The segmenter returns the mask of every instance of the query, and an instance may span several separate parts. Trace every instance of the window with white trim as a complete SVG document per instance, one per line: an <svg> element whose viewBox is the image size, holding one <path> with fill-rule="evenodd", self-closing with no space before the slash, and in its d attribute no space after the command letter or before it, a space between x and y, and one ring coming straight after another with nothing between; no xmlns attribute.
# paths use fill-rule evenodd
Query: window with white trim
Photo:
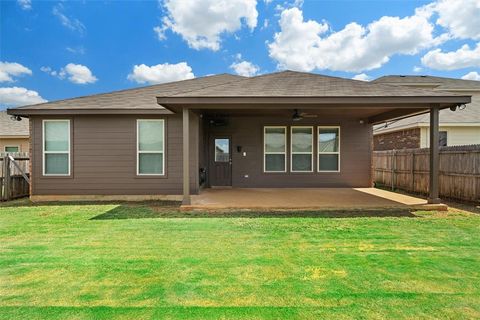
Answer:
<svg viewBox="0 0 480 320"><path fill-rule="evenodd" d="M266 126L264 129L264 172L286 172L286 127Z"/></svg>
<svg viewBox="0 0 480 320"><path fill-rule="evenodd" d="M291 172L313 172L313 127L309 126L292 126L291 129Z"/></svg>
<svg viewBox="0 0 480 320"><path fill-rule="evenodd" d="M340 127L318 127L318 172L340 172Z"/></svg>
<svg viewBox="0 0 480 320"><path fill-rule="evenodd" d="M60 120L56 119L54 120L43 120L43 132L42 136L43 154L43 174L47 176L70 176L70 120Z"/></svg>
<svg viewBox="0 0 480 320"><path fill-rule="evenodd" d="M143 120L137 119L137 175L164 175L165 169L165 144L164 140L165 134L165 121L162 119L147 119Z"/></svg>

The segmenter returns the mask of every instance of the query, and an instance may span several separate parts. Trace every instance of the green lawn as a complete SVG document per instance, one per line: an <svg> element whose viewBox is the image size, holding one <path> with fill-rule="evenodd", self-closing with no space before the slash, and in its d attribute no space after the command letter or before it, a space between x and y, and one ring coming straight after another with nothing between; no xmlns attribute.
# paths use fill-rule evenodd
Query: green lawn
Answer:
<svg viewBox="0 0 480 320"><path fill-rule="evenodd" d="M0 319L110 319L114 316L123 319L245 318L249 319L312 318L347 319L480 318L480 215L461 212L408 214L384 212L383 217L372 217L369 212L317 213L181 213L174 207L156 203L128 205L120 204L52 204L35 206L22 201L0 206Z"/></svg>

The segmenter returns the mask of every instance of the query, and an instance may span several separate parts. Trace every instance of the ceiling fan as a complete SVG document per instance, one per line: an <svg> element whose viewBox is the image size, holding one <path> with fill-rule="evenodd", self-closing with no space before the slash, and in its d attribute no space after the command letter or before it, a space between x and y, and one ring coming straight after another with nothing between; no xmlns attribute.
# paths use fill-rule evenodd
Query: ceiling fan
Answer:
<svg viewBox="0 0 480 320"><path fill-rule="evenodd" d="M292 120L295 121L299 121L303 119L304 118L315 118L319 116L315 114L309 114L305 112L299 112L299 110L298 109L294 109L294 113L292 116Z"/></svg>

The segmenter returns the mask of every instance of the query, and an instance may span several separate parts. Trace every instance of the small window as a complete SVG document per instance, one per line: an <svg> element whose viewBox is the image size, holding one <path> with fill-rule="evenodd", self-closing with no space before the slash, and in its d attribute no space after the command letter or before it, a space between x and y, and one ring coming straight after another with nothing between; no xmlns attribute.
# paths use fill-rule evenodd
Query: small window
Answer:
<svg viewBox="0 0 480 320"><path fill-rule="evenodd" d="M148 120L137 120L137 175L164 175L165 160L164 153L164 120L154 119Z"/></svg>
<svg viewBox="0 0 480 320"><path fill-rule="evenodd" d="M19 146L5 146L4 149L5 152L11 153L15 153L20 151L19 148Z"/></svg>
<svg viewBox="0 0 480 320"><path fill-rule="evenodd" d="M286 127L264 127L264 172L286 172Z"/></svg>
<svg viewBox="0 0 480 320"><path fill-rule="evenodd" d="M291 127L291 172L313 172L313 127L301 127Z"/></svg>
<svg viewBox="0 0 480 320"><path fill-rule="evenodd" d="M230 160L230 152L229 139L222 138L220 139L215 139L215 162L229 162Z"/></svg>
<svg viewBox="0 0 480 320"><path fill-rule="evenodd" d="M439 131L439 145L440 147L444 147L447 146L447 131Z"/></svg>
<svg viewBox="0 0 480 320"><path fill-rule="evenodd" d="M43 175L66 176L70 175L70 120L43 120Z"/></svg>
<svg viewBox="0 0 480 320"><path fill-rule="evenodd" d="M336 172L340 171L340 127L318 127L318 172Z"/></svg>

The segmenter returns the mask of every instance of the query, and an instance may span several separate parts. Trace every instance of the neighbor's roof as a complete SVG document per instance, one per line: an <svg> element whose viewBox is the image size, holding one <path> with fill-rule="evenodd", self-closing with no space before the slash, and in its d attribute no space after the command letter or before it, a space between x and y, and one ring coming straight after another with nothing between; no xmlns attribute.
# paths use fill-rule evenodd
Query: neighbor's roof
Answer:
<svg viewBox="0 0 480 320"><path fill-rule="evenodd" d="M227 83L195 90L179 92L172 95L168 93L159 95L159 97L170 97L174 98L179 97L238 97L416 97L447 96L456 96L450 93L436 92L428 90L386 85L355 80L309 73L290 71L283 71L244 79Z"/></svg>
<svg viewBox="0 0 480 320"><path fill-rule="evenodd" d="M9 116L6 111L0 112L0 136L13 136L11 137L20 136L29 136L29 123L28 119L22 119L22 121L18 121L11 119L10 114Z"/></svg>
<svg viewBox="0 0 480 320"><path fill-rule="evenodd" d="M106 110L110 109L115 110L122 109L133 110L137 112L143 109L155 109L165 111L167 110L158 104L156 100L156 96L161 95L171 95L182 92L189 91L239 80L244 79L244 77L228 74L221 74L219 75L209 76L155 85L112 92L56 101L10 109L10 111L23 110L61 110L65 109L76 110L88 110L95 109Z"/></svg>
<svg viewBox="0 0 480 320"><path fill-rule="evenodd" d="M445 92L469 91L471 90L472 96L472 102L468 104L464 110L458 110L454 112L448 109L440 110L440 125L466 125L473 126L478 125L480 128L480 94L476 94L475 91L480 91L480 81L458 79L450 78L427 76L384 76L371 82L377 83L394 84L398 86L432 85L434 84L437 86L432 90ZM391 123L385 129L381 124L374 129L374 134L378 134L415 127L429 125L429 114L424 114L400 120Z"/></svg>
<svg viewBox="0 0 480 320"><path fill-rule="evenodd" d="M432 86L434 90L450 91L463 90L467 91L469 90L476 91L480 90L480 81L459 79L442 77L431 76L421 75L423 76L409 75L390 75L381 77L372 81L372 83L377 83L395 85L404 85Z"/></svg>

